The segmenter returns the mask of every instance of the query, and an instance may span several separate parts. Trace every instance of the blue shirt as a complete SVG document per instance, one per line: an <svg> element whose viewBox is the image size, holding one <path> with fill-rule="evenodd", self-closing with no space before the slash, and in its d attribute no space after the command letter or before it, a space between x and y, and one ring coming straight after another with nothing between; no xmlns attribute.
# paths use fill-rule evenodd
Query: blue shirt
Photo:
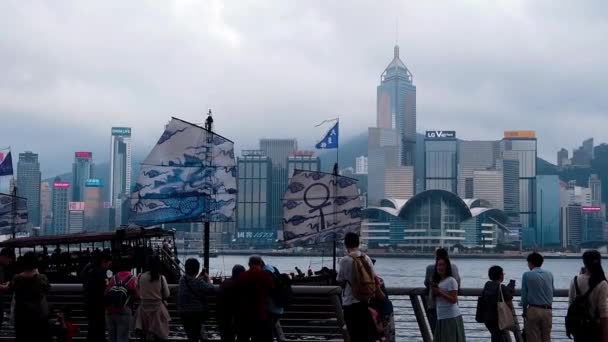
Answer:
<svg viewBox="0 0 608 342"><path fill-rule="evenodd" d="M553 275L549 272L537 267L523 274L522 278L521 301L524 308L530 305L547 305L551 306L553 301L554 283Z"/></svg>

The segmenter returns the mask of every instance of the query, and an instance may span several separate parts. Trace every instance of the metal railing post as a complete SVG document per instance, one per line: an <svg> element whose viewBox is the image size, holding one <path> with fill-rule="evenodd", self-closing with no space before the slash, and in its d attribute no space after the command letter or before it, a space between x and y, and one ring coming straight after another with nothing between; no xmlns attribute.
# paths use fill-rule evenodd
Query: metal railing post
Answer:
<svg viewBox="0 0 608 342"><path fill-rule="evenodd" d="M419 327L420 332L424 342L432 342L433 338L429 324L424 311L424 306L421 300L420 296L413 294L409 295L411 304Z"/></svg>

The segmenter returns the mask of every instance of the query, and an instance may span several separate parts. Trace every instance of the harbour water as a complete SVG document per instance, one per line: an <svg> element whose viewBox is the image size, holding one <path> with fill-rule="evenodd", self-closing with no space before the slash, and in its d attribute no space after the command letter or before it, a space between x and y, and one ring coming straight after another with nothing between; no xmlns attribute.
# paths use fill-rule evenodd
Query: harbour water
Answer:
<svg viewBox="0 0 608 342"><path fill-rule="evenodd" d="M505 281L515 279L519 288L523 272L528 270L526 259L471 259L459 258L452 261L458 266L462 280L462 288L478 288L483 286L487 280L487 270L494 265L500 265L505 271ZM391 258L381 258L376 258L376 271L385 281L388 287L422 287L424 279L426 266L433 263L433 259ZM332 257L282 257L269 256L263 258L267 263L279 268L281 272L289 273L294 272L297 265L304 273L310 267L314 270L319 270L323 266L332 268ZM572 259L546 259L543 267L550 271L554 274L556 289L566 289L575 275L579 272L582 265L582 260ZM238 264L246 265L248 260L246 256L221 255L210 260L211 275L229 275L233 265Z"/></svg>

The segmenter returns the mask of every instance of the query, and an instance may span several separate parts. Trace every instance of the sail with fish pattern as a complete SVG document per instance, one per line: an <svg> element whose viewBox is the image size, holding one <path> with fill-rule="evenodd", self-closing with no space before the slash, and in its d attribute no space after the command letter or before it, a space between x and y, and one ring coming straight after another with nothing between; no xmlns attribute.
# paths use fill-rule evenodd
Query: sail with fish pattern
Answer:
<svg viewBox="0 0 608 342"><path fill-rule="evenodd" d="M150 226L173 222L224 222L233 221L237 195L236 178L236 164L234 156L234 142L194 124L173 117L159 140L142 164L131 198L130 223L141 226Z"/></svg>
<svg viewBox="0 0 608 342"><path fill-rule="evenodd" d="M2 193L0 193L0 234L11 234L13 231L13 221L15 228L15 232L25 231L28 220L27 199L25 198Z"/></svg>
<svg viewBox="0 0 608 342"><path fill-rule="evenodd" d="M289 247L313 244L329 241L341 240L347 232L359 232L361 224L361 200L357 185L357 180L347 177L316 171L295 170L289 184L283 200L283 235L285 244Z"/></svg>

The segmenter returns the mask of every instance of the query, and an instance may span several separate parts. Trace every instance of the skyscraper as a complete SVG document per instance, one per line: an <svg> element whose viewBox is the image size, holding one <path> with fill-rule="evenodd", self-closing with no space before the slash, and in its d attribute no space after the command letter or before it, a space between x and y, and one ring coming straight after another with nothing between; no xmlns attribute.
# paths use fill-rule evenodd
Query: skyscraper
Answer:
<svg viewBox="0 0 608 342"><path fill-rule="evenodd" d="M270 232L273 237L276 237L276 227L271 227L271 210L270 201L272 182L272 171L273 167L270 159L262 150L243 150L241 156L237 158L238 171L237 220L237 235L239 243L250 245L257 245L266 243L265 239L259 239L255 237L257 232Z"/></svg>
<svg viewBox="0 0 608 342"><path fill-rule="evenodd" d="M38 159L38 155L29 151L20 154L17 166L17 195L26 198L27 202L29 221L29 225L35 227L40 227L40 195L41 178L40 165Z"/></svg>
<svg viewBox="0 0 608 342"><path fill-rule="evenodd" d="M47 182L42 182L41 185L40 201L41 205L41 234L48 234L52 226L52 190L51 185Z"/></svg>
<svg viewBox="0 0 608 342"><path fill-rule="evenodd" d="M111 134L110 178L109 192L110 194L110 203L114 210L115 216L114 221L116 225L126 224L128 220L128 216L124 215L123 204L128 202L131 190L132 170L132 157L131 134L131 128L127 127L112 127Z"/></svg>
<svg viewBox="0 0 608 342"><path fill-rule="evenodd" d="M75 152L75 160L73 164L72 172L73 176L72 187L72 201L76 202L80 202L84 200L85 183L87 179L93 178L93 171L92 152Z"/></svg>
<svg viewBox="0 0 608 342"><path fill-rule="evenodd" d="M365 175L368 174L368 157L364 156L360 156L356 158L356 163L355 174L361 175Z"/></svg>
<svg viewBox="0 0 608 342"><path fill-rule="evenodd" d="M473 171L473 187L474 189L473 198L476 198L486 200L491 204L492 208L503 210L504 208L504 183L503 172L500 170L485 170L481 171Z"/></svg>
<svg viewBox="0 0 608 342"><path fill-rule="evenodd" d="M294 139L260 139L260 150L264 152L270 159L272 164L271 187L269 202L270 210L270 227L275 230L282 228L282 199L288 184L288 172L287 165L288 157L292 155L297 149L297 141Z"/></svg>
<svg viewBox="0 0 608 342"><path fill-rule="evenodd" d="M293 155L288 157L287 167L288 169L288 177L290 180L293 175L294 170L299 169L297 170L316 171L321 171L321 165L320 158L314 155L314 151L297 150L293 154Z"/></svg>
<svg viewBox="0 0 608 342"><path fill-rule="evenodd" d="M52 221L52 234L64 234L68 233L68 222L69 198L70 182L62 182L58 177L53 184L53 191L52 212L53 216Z"/></svg>
<svg viewBox="0 0 608 342"><path fill-rule="evenodd" d="M458 190L457 181L458 155L458 143L455 131L427 131L425 137L425 190L445 190L456 194Z"/></svg>
<svg viewBox="0 0 608 342"><path fill-rule="evenodd" d="M507 217L507 226L512 227L521 227L520 217L519 192L520 194L519 185L519 162L516 153L512 151L506 151L502 153L502 159L497 161L497 168L502 170L503 174L504 210Z"/></svg>
<svg viewBox="0 0 608 342"><path fill-rule="evenodd" d="M538 214L537 216L536 245L542 248L560 246L560 183L558 175L539 175L537 178L537 194L536 198L538 202L537 207Z"/></svg>
<svg viewBox="0 0 608 342"><path fill-rule="evenodd" d="M582 230L582 206L575 204L571 204L561 208L561 224L560 228L562 247L566 248L571 247L577 247L581 242L583 237Z"/></svg>
<svg viewBox="0 0 608 342"><path fill-rule="evenodd" d="M591 174L589 180L589 187L591 191L591 205L594 206L601 206L602 204L602 183L598 175L596 174Z"/></svg>
<svg viewBox="0 0 608 342"><path fill-rule="evenodd" d="M104 210L103 206L102 189L102 184L100 179L88 179L85 184L84 209L84 229L88 231L104 231L108 229L108 217L103 215Z"/></svg>
<svg viewBox="0 0 608 342"><path fill-rule="evenodd" d="M413 82L413 75L401 60L399 56L399 46L395 46L393 59L381 75L381 82L377 89L377 127L387 129L395 129L399 136L399 143L401 148L400 155L400 164L406 166L414 165L415 157L416 133L416 88Z"/></svg>
<svg viewBox="0 0 608 342"><path fill-rule="evenodd" d="M563 167L569 164L569 153L567 149L561 148L559 152L558 150L557 157L557 163L558 167Z"/></svg>
<svg viewBox="0 0 608 342"><path fill-rule="evenodd" d="M85 221L84 202L69 202L68 209L68 232L70 234L83 232L85 229Z"/></svg>
<svg viewBox="0 0 608 342"><path fill-rule="evenodd" d="M536 174L537 152L537 143L535 131L506 131L503 139L500 143L501 151L512 151L511 153L519 162L519 181L520 185L519 190L520 217L523 228L536 228Z"/></svg>
<svg viewBox="0 0 608 342"><path fill-rule="evenodd" d="M458 146L458 175L457 179L459 196L463 198L473 198L474 189L473 188L473 175L474 171L485 170L491 168L495 168L496 164L496 160L500 158L498 141L459 141Z"/></svg>
<svg viewBox="0 0 608 342"><path fill-rule="evenodd" d="M410 198L404 196L415 193L414 176L412 166L402 166L400 156L399 135L395 129L387 128L375 128L369 127L368 148L368 204L374 206L379 205L381 200L390 196L389 195L397 195L403 199ZM390 190L395 183L399 183L400 189L395 191ZM403 179L399 177L412 177L412 179ZM412 189L405 189L408 185Z"/></svg>

